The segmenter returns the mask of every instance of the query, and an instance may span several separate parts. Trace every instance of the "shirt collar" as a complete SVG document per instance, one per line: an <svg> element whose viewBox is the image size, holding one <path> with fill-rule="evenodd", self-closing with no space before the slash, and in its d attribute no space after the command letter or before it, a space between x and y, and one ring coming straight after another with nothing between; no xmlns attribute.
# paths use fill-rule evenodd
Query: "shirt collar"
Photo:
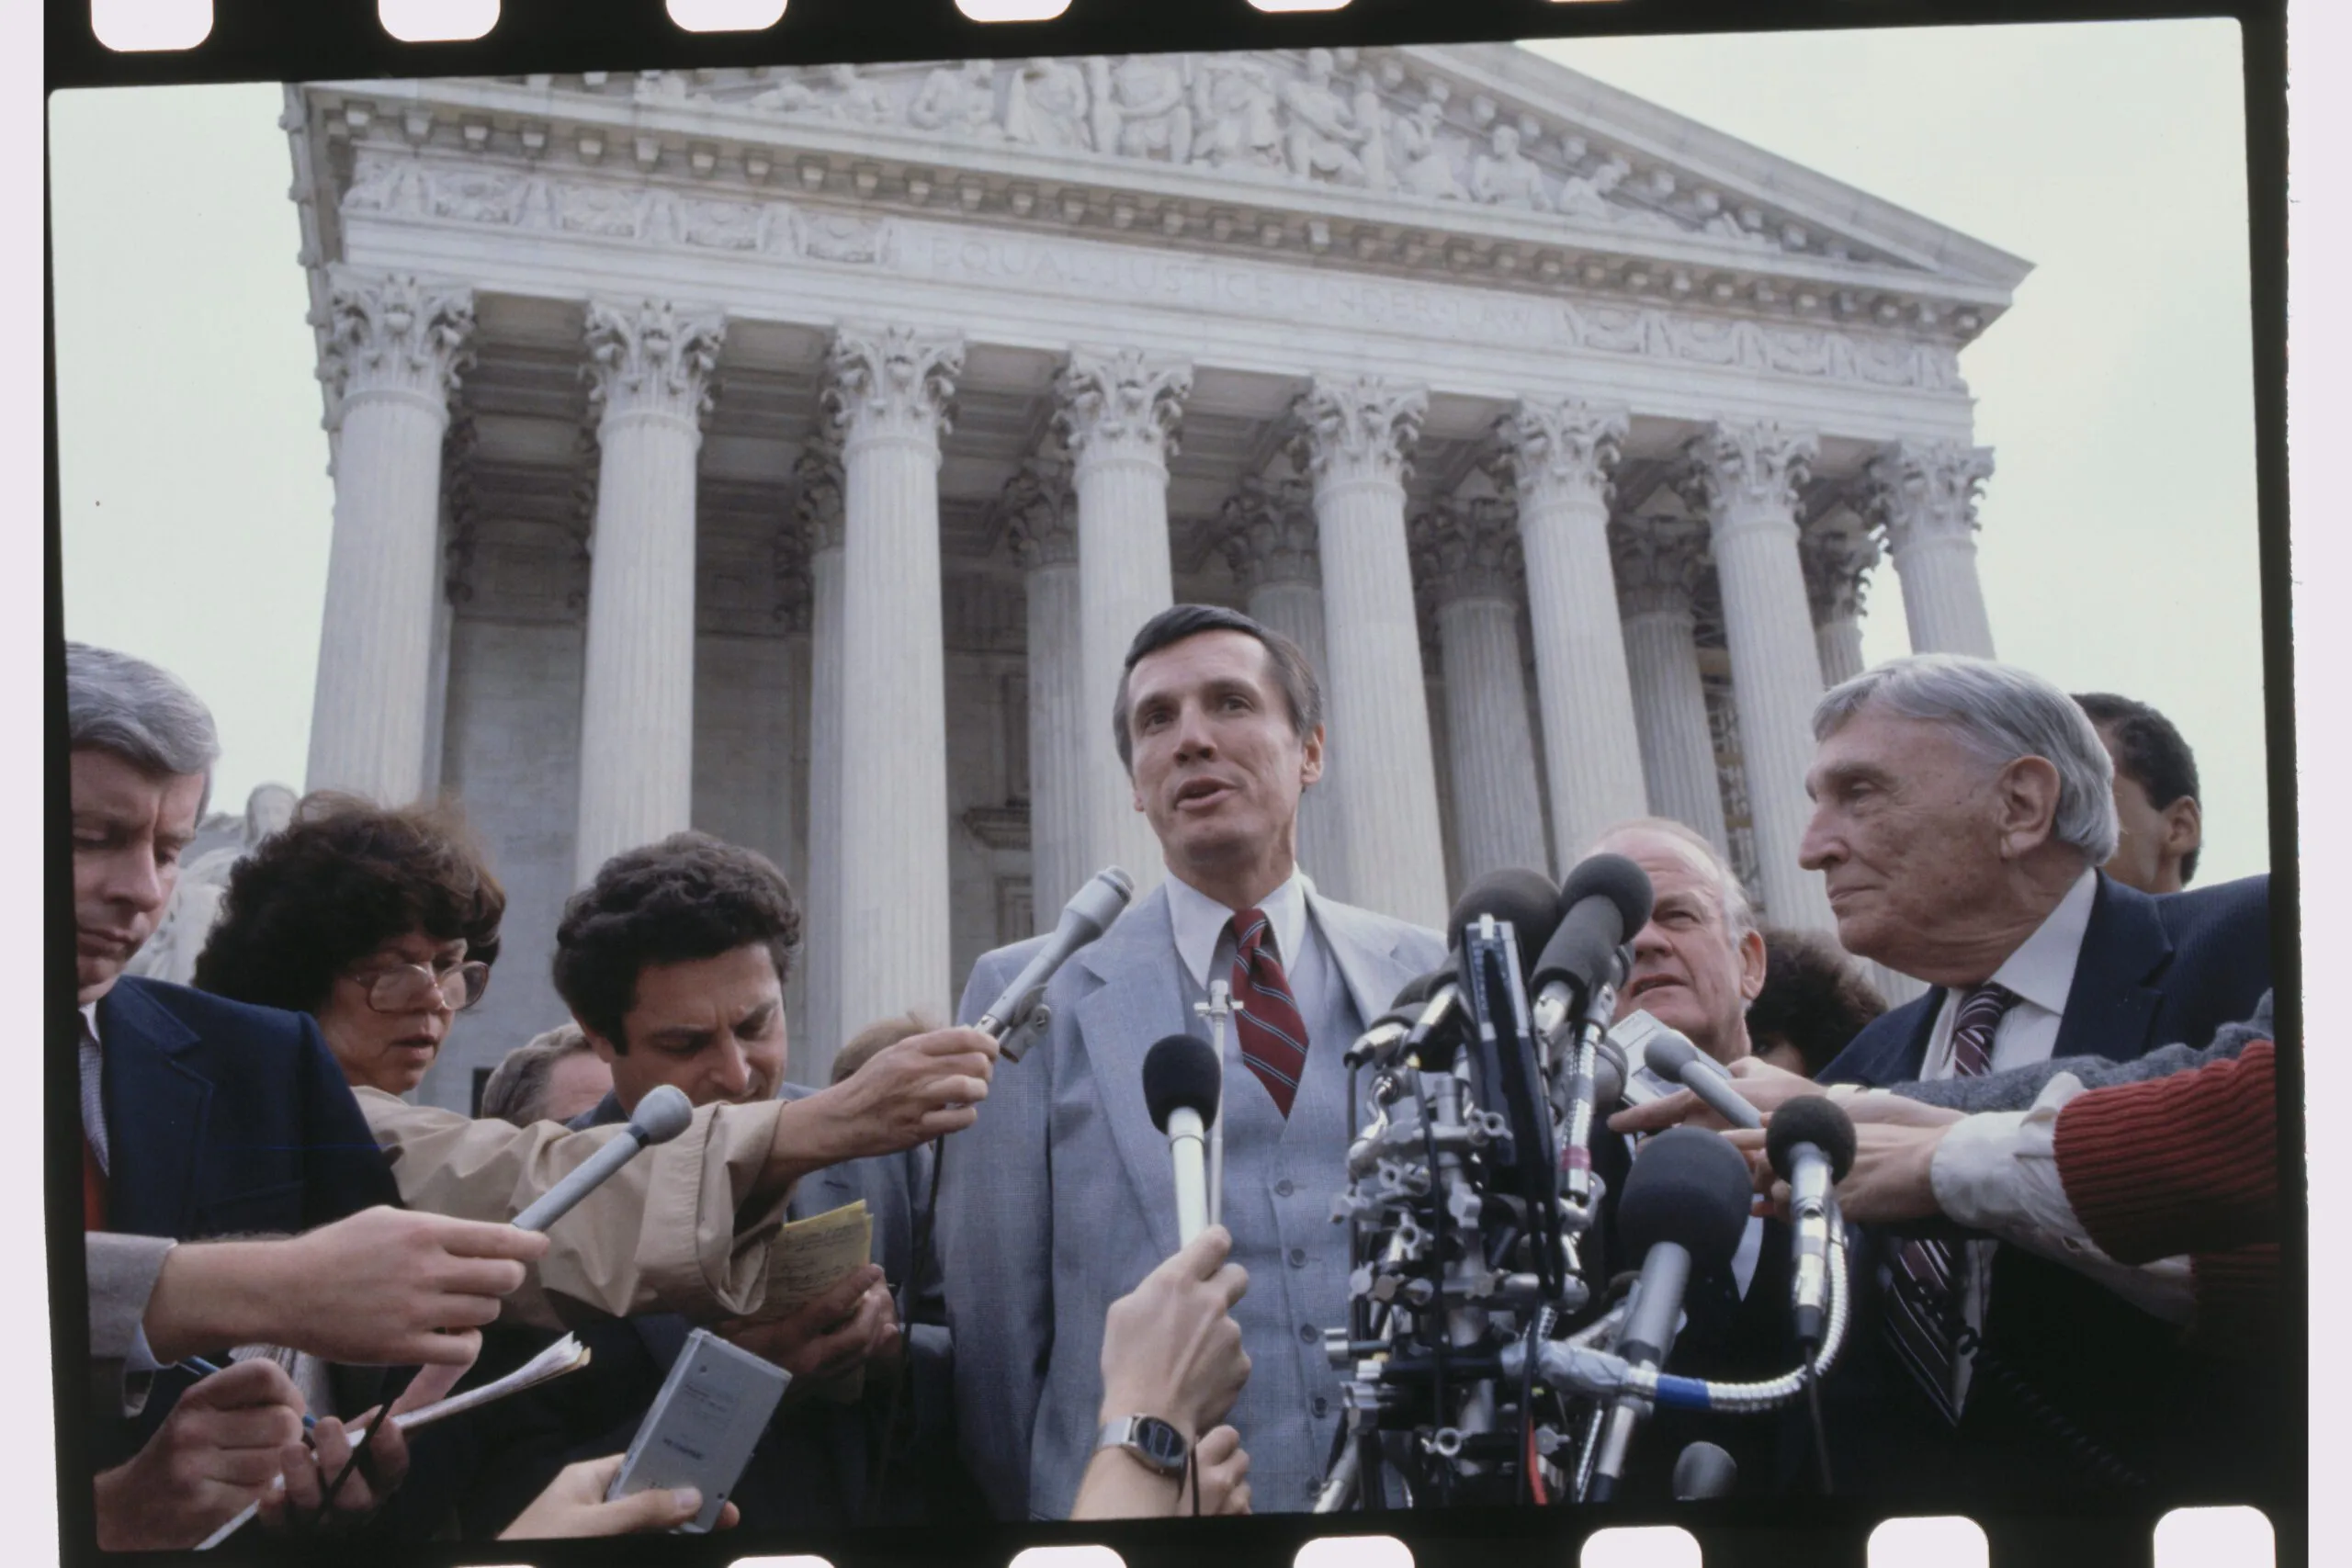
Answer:
<svg viewBox="0 0 2352 1568"><path fill-rule="evenodd" d="M2022 998L2054 1014L2063 1015L2096 897L2098 872L2087 868L2030 936L2002 964L1990 978Z"/></svg>
<svg viewBox="0 0 2352 1568"><path fill-rule="evenodd" d="M1191 886L1171 872L1165 879L1177 952L1196 985L1205 991L1218 942L1236 911ZM1267 916L1277 958L1286 971L1295 968L1302 953L1307 920L1306 892L1308 885L1303 873L1295 871L1292 876L1255 906Z"/></svg>
<svg viewBox="0 0 2352 1568"><path fill-rule="evenodd" d="M79 1006L79 1010L85 1022L87 1040L95 1043L102 1042L97 1021L97 1001Z"/></svg>

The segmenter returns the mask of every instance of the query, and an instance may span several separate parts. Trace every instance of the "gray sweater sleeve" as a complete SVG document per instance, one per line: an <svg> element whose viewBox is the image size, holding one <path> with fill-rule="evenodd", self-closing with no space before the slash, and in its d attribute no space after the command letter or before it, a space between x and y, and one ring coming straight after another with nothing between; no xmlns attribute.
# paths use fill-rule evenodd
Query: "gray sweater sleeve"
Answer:
<svg viewBox="0 0 2352 1568"><path fill-rule="evenodd" d="M2028 1110L2049 1082L2062 1072L2073 1075L2088 1089L2161 1077L2238 1055L2251 1041L2274 1037L2272 993L2265 992L2251 1020L2222 1027L2207 1047L2167 1044L2128 1063L2090 1055L2068 1057L1971 1078L1956 1078L1886 1086L1894 1092L1923 1102L1969 1113Z"/></svg>

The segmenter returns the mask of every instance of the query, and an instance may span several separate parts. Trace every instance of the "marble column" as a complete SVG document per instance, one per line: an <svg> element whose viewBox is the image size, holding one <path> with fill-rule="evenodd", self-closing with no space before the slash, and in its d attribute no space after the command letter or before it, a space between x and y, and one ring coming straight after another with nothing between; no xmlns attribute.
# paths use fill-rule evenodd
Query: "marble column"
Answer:
<svg viewBox="0 0 2352 1568"><path fill-rule="evenodd" d="M1081 728L1087 830L1082 852L1088 875L1110 864L1122 865L1135 879L1138 894L1157 884L1164 871L1161 851L1147 817L1135 809L1131 779L1118 757L1109 728L1127 649L1143 624L1174 603L1167 504L1168 460L1174 453L1182 404L1191 389L1190 367L1126 350L1101 354L1080 349L1058 378L1057 425L1072 457L1077 515L1080 686L1084 712L1102 716Z"/></svg>
<svg viewBox="0 0 2352 1568"><path fill-rule="evenodd" d="M1249 477L1221 508L1219 547L1245 596L1246 613L1299 645L1321 683L1329 679L1322 582L1310 486L1304 479ZM1297 828L1296 859L1324 896L1344 902L1351 899L1328 775L1334 757L1326 724L1326 780L1309 788L1301 799Z"/></svg>
<svg viewBox="0 0 2352 1568"><path fill-rule="evenodd" d="M1089 862L1089 792L1100 784L1089 755L1110 749L1110 703L1097 711L1087 705L1082 656L1078 513L1068 461L1042 455L1026 460L1001 496L1008 543L1025 572L1032 908L1040 932L1052 930L1065 903L1101 866Z"/></svg>
<svg viewBox="0 0 2352 1568"><path fill-rule="evenodd" d="M842 462L836 431L822 422L796 463L796 516L806 536L809 588L809 716L807 866L808 918L804 928L806 1051L797 1043L793 1051L797 1081L822 1085L828 1078L812 1075L801 1059L830 1058L865 1021L846 1022L842 1010L842 884L843 663L843 568Z"/></svg>
<svg viewBox="0 0 2352 1568"><path fill-rule="evenodd" d="M961 373L965 349L957 337L891 327L842 330L831 349L826 405L842 437L844 535L842 659L845 699L853 672L855 696L841 705L841 1021L844 1035L909 1008L951 1009L950 889L938 486L941 439L949 426L955 378Z"/></svg>
<svg viewBox="0 0 2352 1568"><path fill-rule="evenodd" d="M1730 842L1697 649L1693 598L1706 559L1703 525L1678 518L1637 519L1610 530L1626 659L1647 789L1648 813L1681 821L1702 833L1727 857ZM1589 841L1561 851L1565 858L1589 849Z"/></svg>
<svg viewBox="0 0 2352 1568"><path fill-rule="evenodd" d="M1814 437L1761 423L1717 425L1690 443L1681 484L1689 505L1708 518L1723 605L1763 901L1774 924L1834 931L1821 876L1800 866L1797 856L1812 807L1804 785L1814 749L1810 715L1824 688L1797 547L1796 495L1818 446Z"/></svg>
<svg viewBox="0 0 2352 1568"><path fill-rule="evenodd" d="M1353 903L1433 929L1442 926L1448 908L1444 853L1404 513L1406 459L1426 411L1425 390L1361 376L1318 379L1295 408L1306 468L1311 477L1324 581L1329 732L1340 740L1340 766L1326 777L1340 822L1347 886Z"/></svg>
<svg viewBox="0 0 2352 1568"><path fill-rule="evenodd" d="M587 341L600 450L584 665L575 880L584 886L610 855L689 827L691 818L696 454L724 324L716 315L683 314L667 302L649 301L633 308L590 304Z"/></svg>
<svg viewBox="0 0 2352 1568"><path fill-rule="evenodd" d="M450 394L469 361L473 304L468 291L424 283L414 277L344 275L332 287L324 372L336 397L335 500L306 777L307 787L346 790L388 804L408 804L424 793L437 593L442 579L439 553L444 441Z"/></svg>
<svg viewBox="0 0 2352 1568"><path fill-rule="evenodd" d="M1517 494L1554 828L1563 874L1607 825L1645 812L1644 757L1612 578L1607 526L1611 474L1627 425L1625 412L1573 400L1555 404L1525 402L1498 423L1502 474Z"/></svg>
<svg viewBox="0 0 2352 1568"><path fill-rule="evenodd" d="M1860 528L1817 524L1801 534L1800 547L1825 689L1860 674L1864 667L1860 622L1868 574L1882 558L1876 537Z"/></svg>
<svg viewBox="0 0 2352 1568"><path fill-rule="evenodd" d="M1545 839L1519 626L1522 568L1518 526L1508 502L1484 499L1447 504L1416 520L1412 532L1418 580L1433 602L1443 680L1445 727L1456 854L1453 876L1459 886L1497 870L1545 866Z"/></svg>
<svg viewBox="0 0 2352 1568"><path fill-rule="evenodd" d="M1901 584L1913 651L1995 657L1993 639L1976 567L1976 498L1994 469L1990 448L1972 448L1955 442L1921 443L1897 442L1885 448L1869 465L1871 520L1882 525Z"/></svg>

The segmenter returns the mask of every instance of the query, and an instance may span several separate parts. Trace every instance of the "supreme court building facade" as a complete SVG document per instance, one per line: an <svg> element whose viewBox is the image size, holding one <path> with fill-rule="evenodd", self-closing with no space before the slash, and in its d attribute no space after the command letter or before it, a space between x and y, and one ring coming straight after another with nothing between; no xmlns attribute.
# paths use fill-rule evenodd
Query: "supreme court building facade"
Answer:
<svg viewBox="0 0 2352 1568"><path fill-rule="evenodd" d="M816 1080L847 1032L912 1006L944 1012L979 953L1042 928L1097 867L1161 874L1113 748L1109 716L1125 644L1150 613L1182 599L1238 605L1304 643L1325 677L1330 764L1303 813L1301 862L1325 893L1434 926L1471 878L1509 864L1565 869L1610 821L1655 810L1724 844L1774 923L1828 926L1819 877L1797 867L1813 701L1860 664L1860 580L1891 555L1915 649L1992 653L1971 537L1991 454L1976 446L1957 353L2003 312L2029 267L2017 258L1518 49L1473 46L297 85L287 109L336 487L308 787L459 798L511 894L505 956L423 1092L463 1107L476 1071L564 1015L546 976L561 902L611 852L691 825L761 850L785 868L813 915L790 996L795 1077Z"/></svg>

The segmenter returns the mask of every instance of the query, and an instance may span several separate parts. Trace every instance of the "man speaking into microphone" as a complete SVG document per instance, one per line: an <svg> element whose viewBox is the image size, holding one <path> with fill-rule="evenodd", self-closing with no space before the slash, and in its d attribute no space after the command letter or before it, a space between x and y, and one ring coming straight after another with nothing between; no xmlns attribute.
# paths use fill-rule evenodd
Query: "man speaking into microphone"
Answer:
<svg viewBox="0 0 2352 1568"><path fill-rule="evenodd" d="M1251 1371L1230 1419L1250 1452L1253 1506L1259 1513L1307 1510L1322 1480L1339 1413L1339 1382L1322 1350L1322 1331L1346 1322L1349 1235L1329 1217L1353 1125L1342 1052L1404 986L1444 958L1439 934L1322 897L1295 863L1299 799L1322 774L1324 734L1317 677L1295 643L1236 611L1180 604L1148 621L1128 649L1112 738L1161 848L1169 877L1061 969L1046 992L1052 1021L1039 1043L997 1073L977 1122L946 1149L938 1231L956 1355L959 1440L994 1509L1004 1518L1066 1517L1105 1423L1150 1412L1103 1413L1100 1363L1106 1311L1180 1247L1170 1144L1147 1108L1142 1067L1152 1044L1174 1032L1207 1034L1195 1009L1221 979L1233 994L1219 1114L1225 1121L1221 1219L1253 1287L1235 1310ZM987 953L973 969L959 1018L973 1021L1035 952L1035 941Z"/></svg>

